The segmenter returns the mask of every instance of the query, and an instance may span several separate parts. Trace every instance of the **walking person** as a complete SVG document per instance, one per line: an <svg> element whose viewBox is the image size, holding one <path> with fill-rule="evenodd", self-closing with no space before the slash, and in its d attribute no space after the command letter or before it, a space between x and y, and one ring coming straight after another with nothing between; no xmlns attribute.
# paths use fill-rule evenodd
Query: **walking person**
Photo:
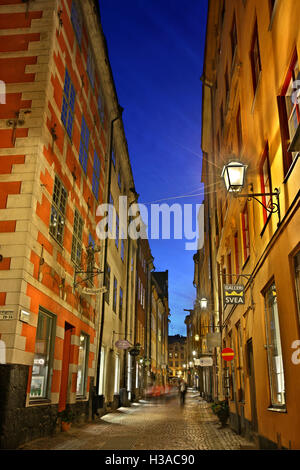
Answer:
<svg viewBox="0 0 300 470"><path fill-rule="evenodd" d="M180 400L180 401L181 406L184 406L185 402L185 398L187 390L187 386L184 380L182 380L179 386Z"/></svg>

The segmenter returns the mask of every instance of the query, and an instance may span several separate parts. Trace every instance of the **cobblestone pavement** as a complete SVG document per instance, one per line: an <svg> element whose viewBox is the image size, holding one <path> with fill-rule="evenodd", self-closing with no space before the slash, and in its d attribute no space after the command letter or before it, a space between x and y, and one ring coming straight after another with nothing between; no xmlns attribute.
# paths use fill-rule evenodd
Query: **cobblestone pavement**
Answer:
<svg viewBox="0 0 300 470"><path fill-rule="evenodd" d="M185 406L181 407L177 397L164 402L155 403L143 400L138 403L133 403L130 408L121 407L116 411L103 416L98 422L83 425L79 427L75 426L67 433L59 433L53 437L39 439L22 446L21 449L34 450L163 450L237 450L244 446L251 445L247 440L233 432L229 427L220 428L218 420L212 412L209 404L200 398L198 394L191 392L187 394Z"/></svg>

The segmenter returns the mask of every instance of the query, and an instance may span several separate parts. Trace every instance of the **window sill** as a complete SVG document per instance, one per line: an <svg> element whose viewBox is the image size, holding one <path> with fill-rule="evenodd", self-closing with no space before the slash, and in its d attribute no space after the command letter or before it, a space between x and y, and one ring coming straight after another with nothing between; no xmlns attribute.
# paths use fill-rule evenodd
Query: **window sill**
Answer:
<svg viewBox="0 0 300 470"><path fill-rule="evenodd" d="M76 396L76 402L80 402L81 400L81 402L86 401L89 399L85 396Z"/></svg>
<svg viewBox="0 0 300 470"><path fill-rule="evenodd" d="M28 406L46 405L48 405L52 403L50 399L44 398L39 398L33 399L35 398L30 398Z"/></svg>
<svg viewBox="0 0 300 470"><path fill-rule="evenodd" d="M287 413L287 411L286 407L279 408L273 407L268 407L267 410L269 411L283 413Z"/></svg>

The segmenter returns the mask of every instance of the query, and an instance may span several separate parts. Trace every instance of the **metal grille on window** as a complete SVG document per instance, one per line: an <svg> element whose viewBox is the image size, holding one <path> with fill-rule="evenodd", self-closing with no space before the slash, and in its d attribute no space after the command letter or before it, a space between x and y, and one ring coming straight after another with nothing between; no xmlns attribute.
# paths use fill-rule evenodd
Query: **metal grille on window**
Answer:
<svg viewBox="0 0 300 470"><path fill-rule="evenodd" d="M72 246L71 256L72 260L75 264L79 266L81 265L82 245L83 220L82 219L79 214L77 210L75 210L74 223L73 231Z"/></svg>
<svg viewBox="0 0 300 470"><path fill-rule="evenodd" d="M67 193L64 187L58 178L55 176L52 205L51 209L50 226L50 234L54 237L57 242L61 244L63 243L63 239L65 220L65 213L67 197Z"/></svg>
<svg viewBox="0 0 300 470"><path fill-rule="evenodd" d="M66 68L65 75L65 80L63 94L63 100L61 118L64 125L67 131L69 137L72 138L72 133L74 117L75 103L75 99L76 95L75 90L70 77L68 70Z"/></svg>
<svg viewBox="0 0 300 470"><path fill-rule="evenodd" d="M81 136L80 145L79 156L79 160L86 175L87 171L88 154L89 140L90 134L85 120L83 116L82 119Z"/></svg>
<svg viewBox="0 0 300 470"><path fill-rule="evenodd" d="M80 11L78 4L76 0L72 0L71 15L71 19L74 29L76 37L78 41L79 45L81 45L82 37L82 21Z"/></svg>

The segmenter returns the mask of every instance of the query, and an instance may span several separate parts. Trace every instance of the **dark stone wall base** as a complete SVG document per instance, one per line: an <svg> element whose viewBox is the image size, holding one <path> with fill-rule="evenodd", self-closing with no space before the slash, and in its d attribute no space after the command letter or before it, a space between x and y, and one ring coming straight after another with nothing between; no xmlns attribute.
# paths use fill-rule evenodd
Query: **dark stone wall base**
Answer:
<svg viewBox="0 0 300 470"><path fill-rule="evenodd" d="M255 444L259 450L278 450L279 448L277 443L272 441L256 432L252 432L251 422L244 418L238 417L237 414L230 412L229 423L232 430L241 435ZM286 449L283 446L282 449Z"/></svg>

